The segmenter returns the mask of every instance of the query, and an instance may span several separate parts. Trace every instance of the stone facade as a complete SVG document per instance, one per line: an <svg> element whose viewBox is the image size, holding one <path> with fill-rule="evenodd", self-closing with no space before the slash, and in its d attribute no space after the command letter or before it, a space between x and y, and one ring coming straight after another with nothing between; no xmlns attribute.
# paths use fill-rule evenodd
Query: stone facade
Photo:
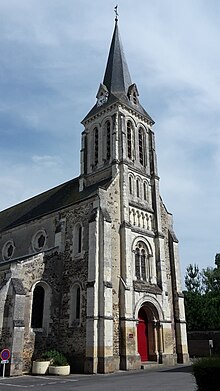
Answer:
<svg viewBox="0 0 220 391"><path fill-rule="evenodd" d="M171 364L188 361L184 303L181 288L178 242L173 231L172 216L166 209L160 197L153 126L154 122L139 103L137 87L131 81L120 40L116 22L104 80L98 91L96 104L82 122L85 128L82 133L81 172L79 177L0 213L0 348L9 348L12 353L10 372L15 375L30 371L32 359L49 349L57 349L67 355L72 371L83 371L89 373L103 373L140 368L142 360Z"/></svg>

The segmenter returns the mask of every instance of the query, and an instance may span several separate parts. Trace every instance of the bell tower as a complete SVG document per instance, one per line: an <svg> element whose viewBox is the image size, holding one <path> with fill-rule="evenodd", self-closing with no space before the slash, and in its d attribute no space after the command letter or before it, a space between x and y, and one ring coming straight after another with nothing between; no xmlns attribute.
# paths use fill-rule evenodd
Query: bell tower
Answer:
<svg viewBox="0 0 220 391"><path fill-rule="evenodd" d="M138 334L137 325L139 321L144 322L145 327L149 327L149 335L148 352L149 360L161 362L174 363L177 355L179 361L187 359L187 350L184 305L179 274L178 241L173 233L172 216L166 209L159 194L159 180L153 128L154 121L141 105L137 85L132 81L124 53L119 33L117 15L103 81L98 88L96 103L83 120L84 130L82 134L80 191L94 184L101 188L100 211L103 220L101 226L109 225L113 236L103 234L102 250L106 257L101 257L103 276L111 261L111 283L114 288L114 308L118 308L118 315L120 326L120 369L129 369L139 365L141 353L139 348L143 341ZM167 340L172 341L168 347L163 340L163 335L167 335ZM171 285L171 280L176 278L178 284ZM108 183L107 188L102 188L103 183ZM177 335L173 339L173 329ZM110 298L107 307L109 308Z"/></svg>
<svg viewBox="0 0 220 391"><path fill-rule="evenodd" d="M139 101L139 94L136 84L132 83L131 78L125 57L119 33L117 17L115 25L103 81L100 85L96 96L97 100L96 103L87 115L82 122L85 128L82 134L81 165L81 189L95 182L99 182L108 177L114 176L115 171L122 162L128 165L131 170L136 170L140 171L141 175L149 175L152 170L150 167L150 155L148 151L150 143L149 137L150 129L154 122L141 105ZM134 186L130 178L130 187Z"/></svg>

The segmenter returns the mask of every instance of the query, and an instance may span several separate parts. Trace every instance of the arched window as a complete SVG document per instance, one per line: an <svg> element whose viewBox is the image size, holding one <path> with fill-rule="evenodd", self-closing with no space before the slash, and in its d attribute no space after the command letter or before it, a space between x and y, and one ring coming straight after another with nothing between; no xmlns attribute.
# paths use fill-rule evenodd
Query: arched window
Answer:
<svg viewBox="0 0 220 391"><path fill-rule="evenodd" d="M140 197L140 181L138 178L136 181L136 193L137 197Z"/></svg>
<svg viewBox="0 0 220 391"><path fill-rule="evenodd" d="M78 229L78 253L81 253L82 249L82 226L79 226Z"/></svg>
<svg viewBox="0 0 220 391"><path fill-rule="evenodd" d="M42 328L43 326L43 319L44 307L45 293L44 289L41 285L37 285L34 290L33 293L32 313L31 320L31 327L34 328Z"/></svg>
<svg viewBox="0 0 220 391"><path fill-rule="evenodd" d="M145 181L143 184L143 192L144 200L147 201L148 197L148 185Z"/></svg>
<svg viewBox="0 0 220 391"><path fill-rule="evenodd" d="M70 324L71 326L80 324L81 314L81 288L79 284L77 283L72 287L71 294L70 307L71 305L70 312Z"/></svg>
<svg viewBox="0 0 220 391"><path fill-rule="evenodd" d="M98 163L98 155L99 145L98 140L99 142L98 137L98 129L96 126L94 129L94 162L96 166Z"/></svg>
<svg viewBox="0 0 220 391"><path fill-rule="evenodd" d="M106 159L109 160L110 160L111 154L111 128L110 121L107 121L105 125L106 133Z"/></svg>
<svg viewBox="0 0 220 391"><path fill-rule="evenodd" d="M31 321L31 327L35 329L42 329L47 333L48 331L50 319L50 306L51 294L51 290L49 286L46 282L41 281L35 285L33 292L32 300Z"/></svg>
<svg viewBox="0 0 220 391"><path fill-rule="evenodd" d="M132 196L133 192L133 179L130 175L129 177L129 192Z"/></svg>
<svg viewBox="0 0 220 391"><path fill-rule="evenodd" d="M139 146L139 161L141 165L144 165L144 139L143 128L139 128L138 134Z"/></svg>
<svg viewBox="0 0 220 391"><path fill-rule="evenodd" d="M151 282L151 271L148 254L146 246L143 242L141 242L141 241L137 243L135 250L135 275L137 280L142 280L147 282Z"/></svg>
<svg viewBox="0 0 220 391"><path fill-rule="evenodd" d="M73 235L74 253L76 255L81 253L83 249L83 228L81 224L82 223L77 223L74 228Z"/></svg>
<svg viewBox="0 0 220 391"><path fill-rule="evenodd" d="M129 159L132 159L132 125L131 121L128 121L127 124L127 155Z"/></svg>
<svg viewBox="0 0 220 391"><path fill-rule="evenodd" d="M137 280L140 280L141 279L140 268L140 251L138 247L135 250L135 273Z"/></svg>

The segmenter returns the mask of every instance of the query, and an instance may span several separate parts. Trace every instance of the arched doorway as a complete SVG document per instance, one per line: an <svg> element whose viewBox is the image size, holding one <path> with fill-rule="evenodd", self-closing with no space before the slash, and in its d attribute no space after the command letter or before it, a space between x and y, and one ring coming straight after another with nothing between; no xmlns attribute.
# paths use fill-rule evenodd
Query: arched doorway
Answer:
<svg viewBox="0 0 220 391"><path fill-rule="evenodd" d="M149 357L148 346L148 324L146 312L144 311L143 307L139 310L138 317L137 333L138 345L138 351L140 355L141 359L141 361L148 361Z"/></svg>
<svg viewBox="0 0 220 391"><path fill-rule="evenodd" d="M160 324L159 319L158 312L154 305L149 302L145 302L140 308L138 313L137 336L137 342L138 352L140 355L142 362L151 361L158 361L159 357L159 353L161 349L161 345Z"/></svg>

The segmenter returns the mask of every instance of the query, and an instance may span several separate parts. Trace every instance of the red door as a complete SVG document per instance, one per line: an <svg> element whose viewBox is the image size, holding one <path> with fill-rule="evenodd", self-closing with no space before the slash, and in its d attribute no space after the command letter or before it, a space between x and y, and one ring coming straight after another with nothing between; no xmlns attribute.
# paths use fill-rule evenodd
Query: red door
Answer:
<svg viewBox="0 0 220 391"><path fill-rule="evenodd" d="M137 328L138 347L138 351L141 357L141 361L148 361L148 354L147 327L147 318L144 310L142 309L140 309L138 316L139 322Z"/></svg>

